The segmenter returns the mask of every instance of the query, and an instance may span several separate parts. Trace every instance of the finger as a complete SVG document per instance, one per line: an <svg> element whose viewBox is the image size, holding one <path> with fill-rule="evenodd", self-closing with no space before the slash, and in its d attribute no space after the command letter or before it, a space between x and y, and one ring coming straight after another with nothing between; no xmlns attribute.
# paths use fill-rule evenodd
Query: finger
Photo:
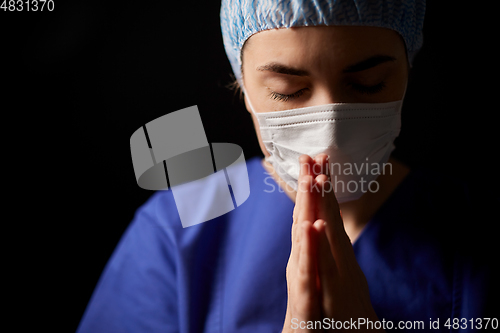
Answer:
<svg viewBox="0 0 500 333"><path fill-rule="evenodd" d="M313 159L308 155L304 154L299 157L299 165L300 163L299 174L298 184L300 187L300 183L303 175L310 175L311 173L312 164L314 163ZM295 227L298 221L298 216L300 215L301 207L301 192L298 187L295 202L296 203L293 211L293 215L292 234ZM313 221L312 219L309 220Z"/></svg>
<svg viewBox="0 0 500 333"><path fill-rule="evenodd" d="M293 303L292 298L295 299L296 291L295 292L296 287L294 283L296 278L298 263L300 255L301 249L301 245L300 228L296 228L295 225L292 228L292 243L291 250L289 258L286 269L287 289L287 307L286 316L284 324L287 329L290 327L292 318L291 307ZM285 330L282 331L285 332Z"/></svg>
<svg viewBox="0 0 500 333"><path fill-rule="evenodd" d="M314 176L313 172L312 170L315 163L315 161L308 155L304 154L300 156L299 155L300 173L299 175L309 175Z"/></svg>
<svg viewBox="0 0 500 333"><path fill-rule="evenodd" d="M299 228L301 244L298 266L297 265L296 287L295 291L297 296L295 304L298 315L299 313L306 320L312 320L319 315L320 311L319 294L317 288L317 274L316 235L315 229L314 229L309 221L304 221Z"/></svg>
<svg viewBox="0 0 500 333"><path fill-rule="evenodd" d="M309 181L303 178L305 176L311 175L311 170L314 163L313 159L308 155L303 154L299 158L300 169L299 170L298 186L296 195L294 211L293 212L293 221L295 224L298 220L302 206L301 204L304 191L301 191L300 185L302 181ZM312 221L312 219L308 219Z"/></svg>
<svg viewBox="0 0 500 333"><path fill-rule="evenodd" d="M308 221L304 221L299 228L299 232L300 234L299 238L301 244L299 252L298 269L298 275L300 280L305 283L306 291L310 291L312 287L313 282L315 282L316 270L316 251L313 245L314 243L311 238L315 237L314 236L312 228L312 224Z"/></svg>
<svg viewBox="0 0 500 333"><path fill-rule="evenodd" d="M296 200L296 206L298 211L297 215L298 223L305 221L316 221L316 196L317 192L314 190L315 186L315 182L312 175L303 175L300 179L298 186L298 196Z"/></svg>
<svg viewBox="0 0 500 333"><path fill-rule="evenodd" d="M322 219L331 223L340 228L341 226L343 229L343 223L342 218L340 212L340 208L334 192L333 185L330 179L325 175L318 175L315 180L319 189L320 187L321 193L318 199L317 204L317 210L318 214L317 219Z"/></svg>
<svg viewBox="0 0 500 333"><path fill-rule="evenodd" d="M331 252L336 260L339 267L344 265L348 262L355 260L354 252L349 238L345 230L338 203L336 199L331 181L326 178L327 177L323 175L317 177L316 181L321 189L321 194L317 201L317 218L326 221L325 226L325 232L330 244Z"/></svg>
<svg viewBox="0 0 500 333"><path fill-rule="evenodd" d="M291 265L290 269L293 270L297 267L299 259L300 254L301 242L300 234L301 232L300 228L298 227L299 223L295 223L292 227L292 243L290 255L289 260L289 265Z"/></svg>
<svg viewBox="0 0 500 333"><path fill-rule="evenodd" d="M312 221L314 220L314 205L312 205L312 198L306 193L309 188L312 181L310 176L311 166L314 162L312 158L308 155L304 154L299 157L300 169L300 173L298 183L298 188L295 205L293 213L292 236L292 243L299 243L297 230L299 223L305 220ZM298 255L293 258L297 261ZM294 251L294 247L292 245L292 252ZM295 246L296 249L299 246Z"/></svg>
<svg viewBox="0 0 500 333"><path fill-rule="evenodd" d="M325 221L321 219L317 219L313 225L316 231L318 247L318 256L317 254L318 261L317 265L318 269L318 273L321 289L321 298L322 308L328 313L324 313L325 317L331 316L331 313L335 306L335 301L331 295L335 295L334 287L339 285L339 278L337 264L332 254L329 241L326 234Z"/></svg>
<svg viewBox="0 0 500 333"><path fill-rule="evenodd" d="M312 169L313 173L315 177L322 174L329 176L328 163L329 157L326 153L322 153L315 156L314 161L315 163Z"/></svg>

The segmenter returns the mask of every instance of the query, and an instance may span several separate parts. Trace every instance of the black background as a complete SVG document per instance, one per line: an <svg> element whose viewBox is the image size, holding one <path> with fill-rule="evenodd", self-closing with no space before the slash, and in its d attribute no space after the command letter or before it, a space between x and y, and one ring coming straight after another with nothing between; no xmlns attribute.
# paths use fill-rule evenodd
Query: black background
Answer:
<svg viewBox="0 0 500 333"><path fill-rule="evenodd" d="M129 142L131 134L142 125L167 113L193 105L198 105L209 142L231 142L242 146L246 159L261 154L250 117L236 95L226 87L231 81L231 69L223 48L219 22L219 2L201 1L175 5L162 1L151 3L132 1L94 1L55 1L54 12L0 12L1 34L1 109L4 116L3 126L4 180L6 197L3 201L6 230L5 274L15 282L12 310L23 315L20 326L50 327L54 331L71 331L75 330L102 270L135 211L153 193L137 187L131 160ZM424 46L415 61L403 110L402 131L396 142L396 156L411 167L424 166L457 178L468 184L477 216L466 228L471 228L471 237L480 237L486 245L494 244L494 228L500 218L488 213L498 206L498 119L496 54L495 31L487 28L484 13L489 8L438 5L436 1L428 3L424 32ZM484 249L493 259L498 251L491 246Z"/></svg>

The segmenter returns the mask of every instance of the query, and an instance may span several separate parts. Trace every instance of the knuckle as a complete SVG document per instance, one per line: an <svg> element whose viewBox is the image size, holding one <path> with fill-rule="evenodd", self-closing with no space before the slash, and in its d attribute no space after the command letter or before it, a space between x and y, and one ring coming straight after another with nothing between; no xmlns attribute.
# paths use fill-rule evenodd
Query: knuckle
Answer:
<svg viewBox="0 0 500 333"><path fill-rule="evenodd" d="M307 269L302 266L299 266L297 270L297 276L299 281L306 280L308 279Z"/></svg>
<svg viewBox="0 0 500 333"><path fill-rule="evenodd" d="M301 274L299 273L297 277L297 284L301 291L309 290L309 289L311 285L311 280L308 274Z"/></svg>
<svg viewBox="0 0 500 333"><path fill-rule="evenodd" d="M325 309L334 309L335 304L331 297L324 297L322 301L323 304L322 304Z"/></svg>
<svg viewBox="0 0 500 333"><path fill-rule="evenodd" d="M313 296L309 294L307 295L303 295L296 301L292 302L292 309L293 313L306 315L312 313L314 309L315 305L315 301Z"/></svg>

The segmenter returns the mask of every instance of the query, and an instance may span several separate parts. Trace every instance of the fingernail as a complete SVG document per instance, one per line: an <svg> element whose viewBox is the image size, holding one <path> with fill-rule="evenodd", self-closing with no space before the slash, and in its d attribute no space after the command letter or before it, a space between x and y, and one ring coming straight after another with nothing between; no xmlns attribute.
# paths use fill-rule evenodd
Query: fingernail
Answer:
<svg viewBox="0 0 500 333"><path fill-rule="evenodd" d="M302 175L304 175L308 174L307 171L307 163L302 163L301 161L300 167L300 171Z"/></svg>
<svg viewBox="0 0 500 333"><path fill-rule="evenodd" d="M320 231L322 227L321 223L320 225L321 221L322 220L316 220L313 225L314 228L318 231Z"/></svg>

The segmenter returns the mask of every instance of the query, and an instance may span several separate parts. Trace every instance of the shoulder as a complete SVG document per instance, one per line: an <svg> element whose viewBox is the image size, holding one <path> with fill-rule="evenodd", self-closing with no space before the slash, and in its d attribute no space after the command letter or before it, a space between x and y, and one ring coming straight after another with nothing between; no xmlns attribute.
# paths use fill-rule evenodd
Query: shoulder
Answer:
<svg viewBox="0 0 500 333"><path fill-rule="evenodd" d="M397 198L393 198L392 207L396 206L400 211L401 219L395 220L391 226L403 231L416 242L430 246L431 244L446 252L464 255L470 255L474 252L479 240L482 231L479 221L475 221L475 209L468 182L463 179L450 174L439 172L429 167L422 166L412 169L402 185Z"/></svg>
<svg viewBox="0 0 500 333"><path fill-rule="evenodd" d="M473 236L478 234L479 222L474 220L474 208L471 203L467 183L449 175L439 173L429 168L413 168L370 223L359 239L354 245L358 260L371 284L370 291L382 312L400 311L402 316L413 316L409 313L418 313L419 317L434 316L451 316L455 318L484 315L488 285L491 279L487 256L492 256L483 251L481 242ZM391 288L387 287L390 280ZM413 304L411 310L408 304Z"/></svg>
<svg viewBox="0 0 500 333"><path fill-rule="evenodd" d="M437 232L437 229L444 231L452 226L455 231L460 231L458 227L469 219L472 212L471 200L467 183L461 179L454 177L450 175L438 172L428 167L422 166L412 169L391 197L387 205L392 208L396 208L404 214L406 220L417 223L419 228L429 231ZM447 233L453 230L446 230Z"/></svg>
<svg viewBox="0 0 500 333"><path fill-rule="evenodd" d="M266 175L259 157L253 157L243 163L239 163L204 178L177 186L169 190L155 192L142 206L137 209L133 223L148 223L160 228L174 237L180 237L190 229L191 231L208 228L205 222L212 221L223 221L231 218L232 214L227 214L236 209L242 210L240 206L248 206L248 202L259 200Z"/></svg>

